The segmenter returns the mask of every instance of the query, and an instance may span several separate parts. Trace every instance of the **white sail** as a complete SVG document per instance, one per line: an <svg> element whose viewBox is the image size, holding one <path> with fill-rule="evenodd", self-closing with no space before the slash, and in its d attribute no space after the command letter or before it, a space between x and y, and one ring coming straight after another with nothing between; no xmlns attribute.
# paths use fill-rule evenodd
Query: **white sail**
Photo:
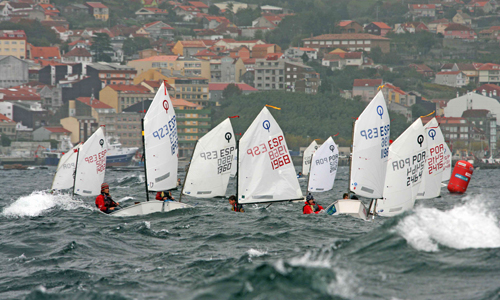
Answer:
<svg viewBox="0 0 500 300"><path fill-rule="evenodd" d="M381 90L368 105L359 117L355 123L353 137L353 142L352 157L350 179L350 190L360 196L371 198L379 198L383 196L384 181L386 172L389 150L390 120L384 97Z"/></svg>
<svg viewBox="0 0 500 300"><path fill-rule="evenodd" d="M237 167L234 163L233 159L236 152L236 144L233 130L229 117L201 138L197 143L193 154L189 170L185 180L183 194L195 197L209 198L219 196L225 196L226 191L231 171Z"/></svg>
<svg viewBox="0 0 500 300"><path fill-rule="evenodd" d="M54 177L51 189L68 189L73 187L74 181L74 173L76 164L77 154L80 145L77 145L64 154L60 159L57 168L56 173Z"/></svg>
<svg viewBox="0 0 500 300"><path fill-rule="evenodd" d="M153 100L144 118L145 157L146 161L148 188L151 191L161 191L175 188L177 184L178 156L178 142L176 117L172 102L163 82Z"/></svg>
<svg viewBox="0 0 500 300"><path fill-rule="evenodd" d="M389 156L383 194L383 199L379 199L376 203L376 211L381 216L393 216L413 208L416 197L424 174L426 158L427 143L427 139L421 119L419 118L408 128L407 128L389 148Z"/></svg>
<svg viewBox="0 0 500 300"><path fill-rule="evenodd" d="M319 147L316 141L314 139L309 146L306 149L303 154L302 174L304 176L308 175L311 167L311 165L310 165L312 157L315 152Z"/></svg>
<svg viewBox="0 0 500 300"><path fill-rule="evenodd" d="M426 164L424 172L426 173L425 180L421 184L417 199L429 199L439 197L441 192L441 184L445 163L445 144L444 137L437 121L436 118L434 118L426 124L424 128L426 133L427 143Z"/></svg>
<svg viewBox="0 0 500 300"><path fill-rule="evenodd" d="M451 177L452 171L452 152L446 142L444 145L445 150L444 151L444 168L442 176L442 182L449 181Z"/></svg>
<svg viewBox="0 0 500 300"><path fill-rule="evenodd" d="M292 160L289 153L283 133L280 127L266 107L265 106L247 130L239 142L238 191L238 201L240 204L270 202L303 198Z"/></svg>
<svg viewBox="0 0 500 300"><path fill-rule="evenodd" d="M338 147L331 136L319 147L319 148L314 154L311 161L311 167L309 176L308 189L309 192L323 192L331 190L333 187L337 171L338 163Z"/></svg>
<svg viewBox="0 0 500 300"><path fill-rule="evenodd" d="M101 185L104 181L106 165L106 159L107 145L103 130L102 128L98 128L93 134L80 148L79 150L76 172L74 191L75 194L88 196L101 194Z"/></svg>

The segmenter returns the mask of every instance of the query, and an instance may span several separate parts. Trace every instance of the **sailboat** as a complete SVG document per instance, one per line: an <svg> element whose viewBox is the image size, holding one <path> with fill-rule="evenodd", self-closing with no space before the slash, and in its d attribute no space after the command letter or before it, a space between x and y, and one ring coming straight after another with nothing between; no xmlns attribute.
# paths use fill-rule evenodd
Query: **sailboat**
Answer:
<svg viewBox="0 0 500 300"><path fill-rule="evenodd" d="M69 189L73 187L74 183L74 176L77 159L77 152L81 145L79 144L66 152L59 160L58 164L51 188L51 190L58 190Z"/></svg>
<svg viewBox="0 0 500 300"><path fill-rule="evenodd" d="M302 193L288 149L283 132L267 108L268 107L264 107L238 142L237 150L238 154L237 187L237 198L239 204L272 203L282 201L289 201L303 199Z"/></svg>
<svg viewBox="0 0 500 300"><path fill-rule="evenodd" d="M177 123L174 108L164 83L162 83L153 100L142 122L143 132L143 143L145 176L146 202L138 202L134 205L123 208L108 215L115 216L136 216L159 212L166 212L177 209L184 208L191 208L192 206L184 203L173 201L159 201L157 200L149 201L149 191L163 191L176 188L177 184L178 156L179 149L178 148Z"/></svg>
<svg viewBox="0 0 500 300"><path fill-rule="evenodd" d="M306 149L303 154L302 174L303 176L307 176L309 173L311 166L311 161L312 157L315 152L319 147L316 141L317 140L313 140L309 146Z"/></svg>
<svg viewBox="0 0 500 300"><path fill-rule="evenodd" d="M427 139L425 131L420 117L415 122L400 135L389 148L387 171L385 177L385 182L382 199L377 199L374 204L374 210L377 215L391 217L413 208L420 186L426 175L425 169L426 165Z"/></svg>
<svg viewBox="0 0 500 300"><path fill-rule="evenodd" d="M77 156L76 160L74 181L73 188L73 194L75 195L92 196L99 195L101 191L101 185L104 181L106 166L106 160L107 144L102 127L99 127L76 152Z"/></svg>
<svg viewBox="0 0 500 300"><path fill-rule="evenodd" d="M445 159L446 144L438 122L434 117L424 127L427 139L427 144L428 148L426 154L426 162L424 171L426 174L424 182L420 185L420 189L416 199L429 199L439 197L441 192L441 185L444 169L446 164Z"/></svg>
<svg viewBox="0 0 500 300"><path fill-rule="evenodd" d="M234 162L234 157L236 153L236 144L233 130L230 119L228 118L198 140L193 153L189 169L186 175L182 189L181 194L196 197L208 198L225 196L231 172L237 168Z"/></svg>
<svg viewBox="0 0 500 300"><path fill-rule="evenodd" d="M338 163L338 147L331 136L317 149L317 150L313 155L310 164L310 171L307 192L323 192L331 190L333 187L337 171Z"/></svg>
<svg viewBox="0 0 500 300"><path fill-rule="evenodd" d="M452 152L446 142L444 145L444 168L442 178L442 183L449 181L451 177L452 171ZM447 186L447 183L446 185L443 186Z"/></svg>
<svg viewBox="0 0 500 300"><path fill-rule="evenodd" d="M353 142L351 150L352 154L350 168L349 187L350 191L360 196L373 199L382 197L383 193L388 158L390 129L390 119L385 100L381 90L377 94L360 115L353 125ZM356 199L342 199L336 201L325 209L326 213L330 215L347 214L356 218L367 219L367 209L361 201Z"/></svg>

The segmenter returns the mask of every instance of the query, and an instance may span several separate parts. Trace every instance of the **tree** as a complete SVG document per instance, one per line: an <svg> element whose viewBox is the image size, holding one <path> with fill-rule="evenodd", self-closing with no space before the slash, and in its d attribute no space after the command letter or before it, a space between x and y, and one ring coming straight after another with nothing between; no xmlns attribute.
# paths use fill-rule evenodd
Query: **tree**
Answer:
<svg viewBox="0 0 500 300"><path fill-rule="evenodd" d="M260 30L256 30L254 34L254 39L263 40L264 40L264 35L263 31L259 29Z"/></svg>
<svg viewBox="0 0 500 300"><path fill-rule="evenodd" d="M234 96L239 96L242 94L242 90L235 84L231 83L223 90L222 96L225 100L226 99L230 98Z"/></svg>
<svg viewBox="0 0 500 300"><path fill-rule="evenodd" d="M11 139L6 135L5 134L1 135L1 137L0 142L3 147L9 147L11 144Z"/></svg>
<svg viewBox="0 0 500 300"><path fill-rule="evenodd" d="M219 16L221 13L220 9L216 6L214 5L210 5L208 9L208 14L210 15Z"/></svg>
<svg viewBox="0 0 500 300"><path fill-rule="evenodd" d="M133 38L129 38L125 40L123 44L123 48L124 54L129 56L134 54L141 50L147 49L151 48L150 40L148 38L142 37L137 37Z"/></svg>
<svg viewBox="0 0 500 300"><path fill-rule="evenodd" d="M110 37L105 33L96 33L96 35L93 39L93 43L90 48L95 53L94 60L95 61L104 61L108 62L111 61L111 57L107 54L105 52L113 51L112 47L111 46Z"/></svg>
<svg viewBox="0 0 500 300"><path fill-rule="evenodd" d="M306 52L305 51L301 57L304 63L307 63L309 60L309 58Z"/></svg>

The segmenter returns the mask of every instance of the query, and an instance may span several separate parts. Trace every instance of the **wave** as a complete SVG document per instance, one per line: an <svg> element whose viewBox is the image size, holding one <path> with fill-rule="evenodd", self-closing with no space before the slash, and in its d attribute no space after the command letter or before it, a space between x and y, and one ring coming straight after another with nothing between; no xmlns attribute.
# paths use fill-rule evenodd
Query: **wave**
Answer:
<svg viewBox="0 0 500 300"><path fill-rule="evenodd" d="M435 208L421 207L417 207L414 214L409 215L403 218L396 226L396 232L400 234L412 247L418 250L430 252L439 251L439 245L451 248L459 249L482 248L496 248L500 247L500 229L498 219L492 212L489 203L481 199L481 195L474 198L449 210L442 211Z"/></svg>
<svg viewBox="0 0 500 300"><path fill-rule="evenodd" d="M72 199L70 195L64 194L53 194L43 191L34 191L30 195L21 197L2 210L2 215L6 217L35 217L40 215L47 211L57 208L64 210L72 210L84 207L82 208L92 209L81 200L77 199Z"/></svg>

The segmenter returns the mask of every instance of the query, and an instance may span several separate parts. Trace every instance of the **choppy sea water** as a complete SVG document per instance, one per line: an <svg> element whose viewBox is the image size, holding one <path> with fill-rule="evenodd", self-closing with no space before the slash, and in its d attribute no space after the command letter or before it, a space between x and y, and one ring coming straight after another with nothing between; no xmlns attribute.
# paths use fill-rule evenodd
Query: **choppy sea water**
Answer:
<svg viewBox="0 0 500 300"><path fill-rule="evenodd" d="M246 205L246 213L231 212L227 200L182 198L196 208L140 217L114 218L102 214L94 208L94 199L44 193L50 186L55 168L45 170L22 170L0 171L0 299L500 299L500 245L499 170L476 170L466 195L450 195L444 187L441 198L417 202L415 210L393 218L380 218L367 222L344 216L302 215L302 203L274 204L266 209L264 205ZM125 205L145 199L143 173L139 171L122 172L109 170L105 175L114 199ZM315 195L318 202L324 206L341 197L347 188L347 167L341 167L333 191ZM305 191L306 180L300 180ZM235 189L231 184L229 194Z"/></svg>

